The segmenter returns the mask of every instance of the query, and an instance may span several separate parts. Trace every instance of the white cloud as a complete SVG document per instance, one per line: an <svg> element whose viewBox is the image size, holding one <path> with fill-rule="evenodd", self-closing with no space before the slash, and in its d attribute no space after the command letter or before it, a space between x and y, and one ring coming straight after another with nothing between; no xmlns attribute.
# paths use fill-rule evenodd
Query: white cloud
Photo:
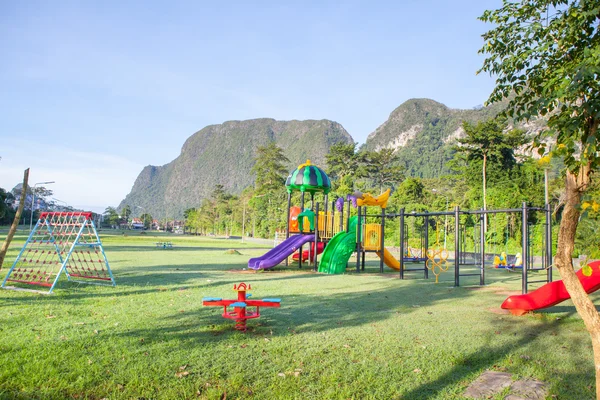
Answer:
<svg viewBox="0 0 600 400"><path fill-rule="evenodd" d="M29 184L33 185L37 182L54 181L54 184L44 185L54 192L53 197L65 202L74 207L88 209L94 211L101 211L108 206L116 206L125 196L130 191L135 179L144 166L125 158L106 154L99 151L78 149L73 147L54 144L47 144L25 140L18 140L4 146L0 150L0 187L10 190L23 180L23 173L26 168L30 168Z"/></svg>

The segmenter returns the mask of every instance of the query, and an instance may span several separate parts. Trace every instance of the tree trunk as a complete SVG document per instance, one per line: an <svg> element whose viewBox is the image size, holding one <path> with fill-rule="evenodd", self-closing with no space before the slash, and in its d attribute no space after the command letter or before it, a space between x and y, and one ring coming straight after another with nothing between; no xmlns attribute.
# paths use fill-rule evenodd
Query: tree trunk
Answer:
<svg viewBox="0 0 600 400"><path fill-rule="evenodd" d="M567 171L565 181L566 199L559 230L557 254L555 260L555 264L569 294L591 337L594 355L596 382L596 397L600 400L600 316L593 303L583 288L575 272L572 260L575 239L580 213L578 208L584 191L590 183L590 165L582 166L577 175ZM593 270L594 275L600 273L598 270Z"/></svg>
<svg viewBox="0 0 600 400"><path fill-rule="evenodd" d="M9 246L16 232L18 225L20 217L24 208L25 200L27 192L28 186L29 168L24 171L24 175L22 188L20 202L12 224L10 228L7 236L0 250L0 270L2 269L2 265L7 252Z"/></svg>

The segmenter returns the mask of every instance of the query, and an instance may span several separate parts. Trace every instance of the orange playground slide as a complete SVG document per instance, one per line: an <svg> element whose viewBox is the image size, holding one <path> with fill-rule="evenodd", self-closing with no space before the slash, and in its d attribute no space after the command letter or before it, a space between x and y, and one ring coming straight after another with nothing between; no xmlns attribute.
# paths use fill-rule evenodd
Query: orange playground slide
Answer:
<svg viewBox="0 0 600 400"><path fill-rule="evenodd" d="M385 264L389 267L398 271L400 270L400 263L388 250L384 248L383 255L383 260ZM381 251L376 251L377 255L381 258L382 256Z"/></svg>

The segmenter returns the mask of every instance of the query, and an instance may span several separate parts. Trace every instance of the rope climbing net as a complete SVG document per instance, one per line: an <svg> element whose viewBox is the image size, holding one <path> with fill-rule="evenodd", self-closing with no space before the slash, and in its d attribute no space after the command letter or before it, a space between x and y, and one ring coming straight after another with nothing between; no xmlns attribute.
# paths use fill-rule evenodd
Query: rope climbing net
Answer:
<svg viewBox="0 0 600 400"><path fill-rule="evenodd" d="M3 288L15 288L6 286L8 282L46 287L50 288L48 293L52 292L63 270L70 282L73 278L82 279L75 282L115 285L114 278L97 232L90 212L46 212L41 214L39 219L8 273L2 285Z"/></svg>

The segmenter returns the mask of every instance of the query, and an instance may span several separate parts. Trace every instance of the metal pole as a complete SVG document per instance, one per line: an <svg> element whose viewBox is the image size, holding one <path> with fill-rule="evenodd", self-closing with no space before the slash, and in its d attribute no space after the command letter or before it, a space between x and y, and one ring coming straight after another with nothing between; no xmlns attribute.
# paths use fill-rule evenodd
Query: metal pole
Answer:
<svg viewBox="0 0 600 400"><path fill-rule="evenodd" d="M286 230L286 239L288 239L290 235L290 226L289 221L290 223L290 215L291 215L290 211L291 203L291 192L288 192L287 199L287 209ZM285 265L288 266L289 264L289 257L286 257L286 260ZM243 240L243 233L242 235L242 242ZM245 212L245 207L244 210Z"/></svg>
<svg viewBox="0 0 600 400"><path fill-rule="evenodd" d="M455 287L458 287L460 285L459 278L459 266L460 244L460 215L459 206L455 206L455 211L454 209L455 217L455 258L454 262L455 266Z"/></svg>
<svg viewBox="0 0 600 400"><path fill-rule="evenodd" d="M548 282L552 282L552 261L553 256L552 252L553 248L552 225L551 211L550 204L546 203L546 256L547 278Z"/></svg>
<svg viewBox="0 0 600 400"><path fill-rule="evenodd" d="M327 237L327 229L328 225L327 223L328 203L328 196L326 195L324 195L324 221L323 226L324 232L323 232L325 237ZM318 212L317 214L317 220L318 218Z"/></svg>
<svg viewBox="0 0 600 400"><path fill-rule="evenodd" d="M447 250L447 231L448 227L447 225L448 219L448 215L445 215L444 230L444 250ZM448 209L448 198L446 195L446 206L445 211L449 210Z"/></svg>
<svg viewBox="0 0 600 400"><path fill-rule="evenodd" d="M300 268L302 268L302 254L303 256L302 244L299 248L298 266ZM305 192L301 192L301 212L305 211L304 210L305 200ZM303 233L301 230L299 234L302 235ZM304 217L299 217L302 218Z"/></svg>
<svg viewBox="0 0 600 400"><path fill-rule="evenodd" d="M361 214L361 210L361 206L357 207L357 229L356 233L357 237L356 243L357 241L356 250L357 255L356 262L356 272L360 272L361 247Z"/></svg>
<svg viewBox="0 0 600 400"><path fill-rule="evenodd" d="M485 285L485 239L486 227L483 220L484 215L481 215L480 218L480 284L481 286Z"/></svg>
<svg viewBox="0 0 600 400"><path fill-rule="evenodd" d="M331 237L335 236L334 235L335 227L335 214L336 210L335 206L335 202L332 202L331 205ZM328 228L329 227L325 228L328 229ZM327 222L326 223L327 225Z"/></svg>
<svg viewBox="0 0 600 400"><path fill-rule="evenodd" d="M335 205L335 201L332 201L331 206L332 213L331 230L331 235L332 237L336 234L334 234L335 230L335 213L336 209ZM343 219L343 207L341 212L340 210L340 221L344 220Z"/></svg>
<svg viewBox="0 0 600 400"><path fill-rule="evenodd" d="M399 269L400 279L404 279L404 253L405 249L404 248L404 219L405 217L404 212L404 208L403 207L400 211L400 257L399 259L400 267Z"/></svg>
<svg viewBox="0 0 600 400"><path fill-rule="evenodd" d="M528 243L527 232L528 228L527 223L528 219L527 212L527 205L525 201L522 204L522 265L522 294L526 294L528 285L527 282L528 253Z"/></svg>
<svg viewBox="0 0 600 400"><path fill-rule="evenodd" d="M385 208L381 207L381 216L380 237L380 273L383 273L384 256L385 248L385 240L384 236L385 232Z"/></svg>
<svg viewBox="0 0 600 400"><path fill-rule="evenodd" d="M549 204L549 198L548 179L548 168L544 168L544 177L545 195L545 203L546 205Z"/></svg>
<svg viewBox="0 0 600 400"><path fill-rule="evenodd" d="M424 219L424 247L421 251L425 253L421 255L424 259L424 279L428 279L427 257L427 255L429 244L429 215L426 215Z"/></svg>
<svg viewBox="0 0 600 400"><path fill-rule="evenodd" d="M319 203L316 203L315 212L316 216L315 219L314 240L314 248L312 257L314 258L313 269L315 271L317 271L318 267L318 263L317 256L318 252L319 230L318 216L319 210Z"/></svg>
<svg viewBox="0 0 600 400"><path fill-rule="evenodd" d="M290 214L291 202L291 192L288 192L287 201L287 211L286 230L286 239L289 238L290 232L290 226L289 224L290 218L291 212ZM287 266L287 262L286 260L286 264Z"/></svg>
<svg viewBox="0 0 600 400"><path fill-rule="evenodd" d="M351 211L351 200L349 199L347 200L346 223L346 232L349 232L349 226ZM342 216L340 219L340 231L341 231L343 227L342 225L343 221L344 212L342 209Z"/></svg>

